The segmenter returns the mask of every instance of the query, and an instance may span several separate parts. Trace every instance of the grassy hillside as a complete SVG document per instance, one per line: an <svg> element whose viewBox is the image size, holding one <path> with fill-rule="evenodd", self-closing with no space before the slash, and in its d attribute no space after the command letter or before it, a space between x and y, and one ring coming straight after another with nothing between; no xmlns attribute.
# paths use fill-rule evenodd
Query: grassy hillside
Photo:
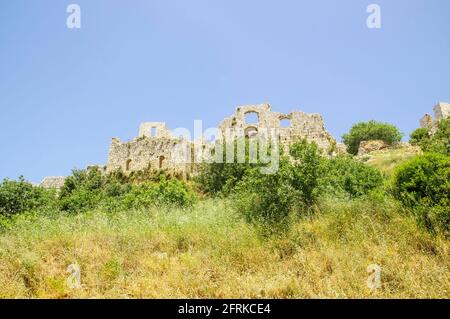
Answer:
<svg viewBox="0 0 450 319"><path fill-rule="evenodd" d="M371 166L376 168L387 176L391 176L395 169L399 165L405 162L415 156L422 153L418 147L411 147L406 147L390 148L378 151L374 151L369 154L362 156L360 160Z"/></svg>
<svg viewBox="0 0 450 319"><path fill-rule="evenodd" d="M110 214L97 210L79 214L17 215L0 233L0 297L65 298L94 297L125 298L234 297L286 298L303 297L356 297L377 298L381 297L412 298L450 297L450 242L439 237L433 237L416 226L416 221L392 201L372 198L349 201L322 199L313 218L295 220L290 230L280 235L264 236L253 226L245 222L228 207L226 200L206 200L189 209L149 209ZM373 292L367 286L367 266L374 263L382 267L382 288ZM67 266L76 262L81 268L81 289L70 290L66 284Z"/></svg>

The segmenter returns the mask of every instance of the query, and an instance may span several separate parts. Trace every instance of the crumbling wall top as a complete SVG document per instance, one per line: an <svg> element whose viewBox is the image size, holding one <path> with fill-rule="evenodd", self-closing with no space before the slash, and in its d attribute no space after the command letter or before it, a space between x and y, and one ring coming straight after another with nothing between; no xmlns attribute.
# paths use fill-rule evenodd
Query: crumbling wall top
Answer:
<svg viewBox="0 0 450 319"><path fill-rule="evenodd" d="M166 123L164 122L143 122L145 123L141 123L139 130L139 137L145 137L168 138L172 137L170 132L166 127Z"/></svg>
<svg viewBox="0 0 450 319"><path fill-rule="evenodd" d="M450 105L449 103L441 102L434 107L435 119L435 120L439 121L444 119L450 116Z"/></svg>

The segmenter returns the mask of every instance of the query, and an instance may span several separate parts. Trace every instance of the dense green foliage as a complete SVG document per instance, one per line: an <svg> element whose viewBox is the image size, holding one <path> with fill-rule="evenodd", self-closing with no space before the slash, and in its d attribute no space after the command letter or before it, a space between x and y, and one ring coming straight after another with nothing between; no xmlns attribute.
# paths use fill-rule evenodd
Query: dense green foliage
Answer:
<svg viewBox="0 0 450 319"><path fill-rule="evenodd" d="M427 128L419 128L415 130L410 134L410 138L409 143L413 145L419 145L425 140L429 138L429 129Z"/></svg>
<svg viewBox="0 0 450 319"><path fill-rule="evenodd" d="M291 148L290 153L292 160L285 156L281 158L279 170L274 174L264 174L259 169L255 168L249 171L237 185L233 198L233 202L237 211L241 212L248 220L253 221L271 224L285 225L289 220L291 212L303 213L308 212L317 199L321 191L320 184L320 178L323 173L323 163L324 159L321 155L316 144L310 144L303 140L294 144Z"/></svg>
<svg viewBox="0 0 450 319"><path fill-rule="evenodd" d="M420 221L430 230L440 230L446 232L450 232L450 157L441 154L427 153L424 155L418 156L400 166L395 173L393 181L393 190L394 196L406 206L412 208L418 215Z"/></svg>
<svg viewBox="0 0 450 319"><path fill-rule="evenodd" d="M0 184L0 215L6 216L10 216L21 212L25 212L41 208L54 204L55 196L54 192L46 190L40 187L36 187L25 181L23 177L20 177L18 181L13 181L6 179Z"/></svg>
<svg viewBox="0 0 450 319"><path fill-rule="evenodd" d="M262 166L260 162L256 160L256 163L250 163L249 158L249 139L237 140L233 143L230 143L223 146L223 157L221 163L213 161L213 163L203 164L201 168L201 173L197 176L196 180L200 188L200 190L206 194L213 196L219 195L226 196L230 195L236 186L252 168L258 168ZM243 163L237 162L237 149L238 151L237 143L243 142L245 146L245 157ZM231 149L234 156L234 162L230 163L226 161L226 152Z"/></svg>
<svg viewBox="0 0 450 319"><path fill-rule="evenodd" d="M124 196L122 202L125 208L148 208L154 206L167 205L165 206L187 207L192 206L196 200L196 195L186 184L179 180L174 179L168 180L164 179L157 183L153 182L149 182L132 186L131 191Z"/></svg>
<svg viewBox="0 0 450 319"><path fill-rule="evenodd" d="M65 184L60 193L60 203L62 211L75 212L84 211L101 206L111 211L133 208L135 209L161 205L171 205L181 207L191 206L197 198L195 192L182 181L174 178L172 179L163 174L152 174L148 173L141 175L126 176L119 172L105 176L96 168L82 171L75 170L72 175L66 179ZM150 177L146 182L134 183L130 180L141 180L144 175Z"/></svg>
<svg viewBox="0 0 450 319"><path fill-rule="evenodd" d="M401 141L402 135L398 129L393 125L387 123L383 123L374 121L367 122L361 122L354 125L351 129L349 133L345 134L342 138L344 143L347 147L349 153L356 155L361 141L380 140L384 141L390 145Z"/></svg>
<svg viewBox="0 0 450 319"><path fill-rule="evenodd" d="M339 157L326 161L325 176L323 184L328 194L353 198L366 195L371 191L382 186L383 182L383 175L376 169L363 163L357 161L347 156L339 156Z"/></svg>
<svg viewBox="0 0 450 319"><path fill-rule="evenodd" d="M320 195L329 195L353 198L366 195L371 191L382 186L383 180L381 173L374 169L349 157L340 157L333 159L328 159L322 155L316 143L309 143L305 140L301 140L291 146L290 151L291 159L283 157L280 163L280 169L274 174L269 175L261 173L259 169L255 168L248 171L237 185L233 197L233 204L239 212L243 213L248 220L272 224L288 225L291 216L308 215L313 212Z"/></svg>
<svg viewBox="0 0 450 319"><path fill-rule="evenodd" d="M431 152L438 153L450 156L450 117L439 122L437 130L434 135L429 136L427 128L427 135L420 139L418 143L424 152Z"/></svg>
<svg viewBox="0 0 450 319"><path fill-rule="evenodd" d="M219 195L230 198L231 206L248 221L260 225L265 229L283 229L299 217L310 216L318 210L318 206L323 198L337 197L343 200L352 200L369 195L387 199L392 196L402 203L406 210L416 213L419 222L432 232L449 234L450 208L450 157L444 154L430 153L416 157L395 169L391 183L387 184L380 171L349 156L325 157L315 143L309 143L305 140L299 140L290 147L288 155L277 149L280 155L279 169L270 175L263 171L261 163L248 163L248 152L246 152L246 162L239 164L205 164L195 183L178 179L159 171L144 171L126 175L119 171L106 175L96 168L84 170L74 170L72 175L67 178L63 187L59 192L46 190L26 182L21 178L17 181L4 180L0 185L0 214L5 221L12 215L24 212L39 212L49 208L55 212L79 213L99 209L111 213L156 207L166 207L181 208L192 207L198 199L196 189L200 189L204 194L212 196ZM438 149L443 149L448 142L444 138L448 132L445 122L433 137L421 138L421 133L413 134L421 146L427 139L427 145L439 145Z"/></svg>
<svg viewBox="0 0 450 319"><path fill-rule="evenodd" d="M151 206L175 206L181 208L191 206L196 202L197 196L194 190L183 181L174 178L170 178L163 174L152 175L152 179L141 183L134 183L130 181L137 176L126 176L119 172L108 175L104 175L96 168L85 170L74 170L72 175L66 178L65 183L60 191L50 190L35 186L27 182L21 177L16 181L4 180L0 185L0 216L10 216L15 214L46 209L72 213L79 213L98 208L113 212L120 210L147 208Z"/></svg>

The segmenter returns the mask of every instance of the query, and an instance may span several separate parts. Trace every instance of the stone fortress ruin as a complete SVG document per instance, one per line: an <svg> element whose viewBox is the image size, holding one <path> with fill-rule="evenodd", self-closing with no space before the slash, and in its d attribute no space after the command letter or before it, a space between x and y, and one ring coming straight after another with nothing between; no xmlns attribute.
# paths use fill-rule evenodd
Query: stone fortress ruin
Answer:
<svg viewBox="0 0 450 319"><path fill-rule="evenodd" d="M181 174L185 176L194 173L199 151L211 149L215 141L206 142L204 136L197 141L190 141L182 137L176 136L169 130L164 122L148 122L141 124L138 136L130 141L122 143L119 139L113 138L110 148L108 162L106 166L106 172L112 172L116 170L121 170L126 173L147 169L163 169ZM237 138L245 136L250 138L261 133L267 138L271 138L270 134L275 130L279 133L280 141L283 146L287 146L300 137L317 143L320 148L327 152L336 146L336 141L325 129L323 119L320 114L308 114L298 111L287 114L272 111L270 104L261 104L259 105L247 105L238 107L233 115L224 119L218 128L218 140L226 137ZM180 147L185 149L187 146L189 160L178 158Z"/></svg>
<svg viewBox="0 0 450 319"><path fill-rule="evenodd" d="M147 169L156 170L164 170L186 178L196 172L197 164L205 160L204 153L212 150L216 142L227 138L254 137L273 138L273 132L276 132L279 143L286 150L293 142L303 138L310 142L315 142L326 154L331 155L346 153L345 145L338 143L325 128L323 117L319 114L308 114L297 110L287 114L272 111L269 104L238 106L233 114L222 121L216 130L215 140L207 141L203 134L198 140L192 140L186 136L177 134L180 131L167 129L165 122L147 122L141 123L138 136L129 141L123 142L117 138L113 138L110 145L108 160L106 166L98 166L103 172L108 173L119 170L126 174ZM420 120L420 126L430 128L431 132L437 128L437 123L450 115L450 103L438 103L434 108L435 118L428 114ZM46 188L61 188L64 182L64 177L46 177L40 185Z"/></svg>
<svg viewBox="0 0 450 319"><path fill-rule="evenodd" d="M450 103L440 102L433 108L434 112L434 119L430 114L426 114L421 118L420 123L421 128L426 128L430 129L430 133L432 134L436 132L438 125L439 121L440 121L450 116Z"/></svg>
<svg viewBox="0 0 450 319"><path fill-rule="evenodd" d="M162 169L181 174L185 176L194 173L199 157L198 153L212 148L214 141L206 142L204 136L197 141L190 141L183 137L177 136L170 131L163 122L147 122L141 124L138 136L130 141L122 143L119 139L113 138L110 146L109 157L106 167L106 172L121 170L126 173L147 169ZM259 105L247 105L238 107L233 115L224 119L218 127L217 139L229 138L250 137L256 136L261 132L267 139L275 129L279 134L281 145L287 146L299 138L304 138L311 142L315 141L322 150L329 151L336 146L336 141L325 129L322 116L318 114L307 114L303 112L297 111L286 114L272 111L270 104L261 104ZM188 149L188 160L177 158L180 149Z"/></svg>

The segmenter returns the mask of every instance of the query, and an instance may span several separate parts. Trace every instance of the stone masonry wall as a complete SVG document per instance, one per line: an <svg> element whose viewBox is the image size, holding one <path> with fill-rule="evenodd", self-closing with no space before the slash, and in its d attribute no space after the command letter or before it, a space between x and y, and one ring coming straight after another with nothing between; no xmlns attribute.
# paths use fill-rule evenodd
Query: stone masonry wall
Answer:
<svg viewBox="0 0 450 319"><path fill-rule="evenodd" d="M160 169L180 173L184 175L192 173L197 166L191 162L198 163L200 150L210 151L215 143L211 142L207 143L202 139L195 141L188 141L180 137L174 138L164 122L145 122L140 125L138 137L128 142L121 142L118 138L113 138L110 146L108 162L104 170L107 173L117 170L121 170L126 173L147 169ZM218 128L222 136L227 132L237 135L242 134L250 137L256 134L266 133L271 134L271 129L278 129L282 145L286 148L293 142L299 138L304 138L311 142L316 142L321 149L330 154L333 149L334 154L346 153L345 145L336 142L334 138L325 130L323 118L320 114L308 114L300 111L296 111L286 114L272 111L270 104L261 104L257 105L247 105L237 107L235 113L221 122ZM421 127L427 127L431 129L431 135L436 128L438 122L450 115L450 104L440 102L434 108L435 118L428 114L421 119ZM47 188L60 188L64 182L64 177L46 177L40 185ZM258 118L254 121L249 121L246 117L251 112Z"/></svg>
<svg viewBox="0 0 450 319"><path fill-rule="evenodd" d="M437 130L439 121L445 119L450 116L450 103L440 102L433 108L434 112L434 120L433 118L430 114L426 114L421 118L420 123L420 127L425 128L429 128L430 130L430 134L434 134Z"/></svg>
<svg viewBox="0 0 450 319"><path fill-rule="evenodd" d="M326 151L330 150L332 146L336 146L336 140L325 130L323 118L320 114L308 114L303 112L297 111L286 114L271 111L271 106L268 104L262 104L258 105L253 105L239 106L231 117L225 118L219 126L219 128L225 136L227 130L234 129L234 135L238 135L238 132L244 132L245 135L250 136L255 133L261 131L270 133L270 129L278 129L280 134L281 141L284 145L288 145L299 138L304 138L311 142L313 141L317 143L319 147ZM258 120L255 122L248 122L245 116L252 113L256 114Z"/></svg>
<svg viewBox="0 0 450 319"><path fill-rule="evenodd" d="M119 139L115 138L111 142L106 172L110 172L121 169L124 173L147 169L161 169L188 174L193 172L195 165L191 163L194 158L198 160L199 150L210 150L213 144L207 143L202 140L193 142L184 140L180 138L174 138L164 122L147 122L140 125L139 136L131 141L122 143ZM224 132L228 129L242 129L237 130L249 136L264 129L279 129L281 142L286 147L297 138L305 138L309 141L315 141L323 150L328 150L337 143L332 136L325 130L322 116L318 114L308 114L301 112L294 112L286 114L271 111L270 104L241 106L237 108L235 114L223 120L219 127L219 131ZM248 113L256 113L258 120L254 123L247 123L245 118ZM288 125L281 125L282 121L288 121Z"/></svg>

